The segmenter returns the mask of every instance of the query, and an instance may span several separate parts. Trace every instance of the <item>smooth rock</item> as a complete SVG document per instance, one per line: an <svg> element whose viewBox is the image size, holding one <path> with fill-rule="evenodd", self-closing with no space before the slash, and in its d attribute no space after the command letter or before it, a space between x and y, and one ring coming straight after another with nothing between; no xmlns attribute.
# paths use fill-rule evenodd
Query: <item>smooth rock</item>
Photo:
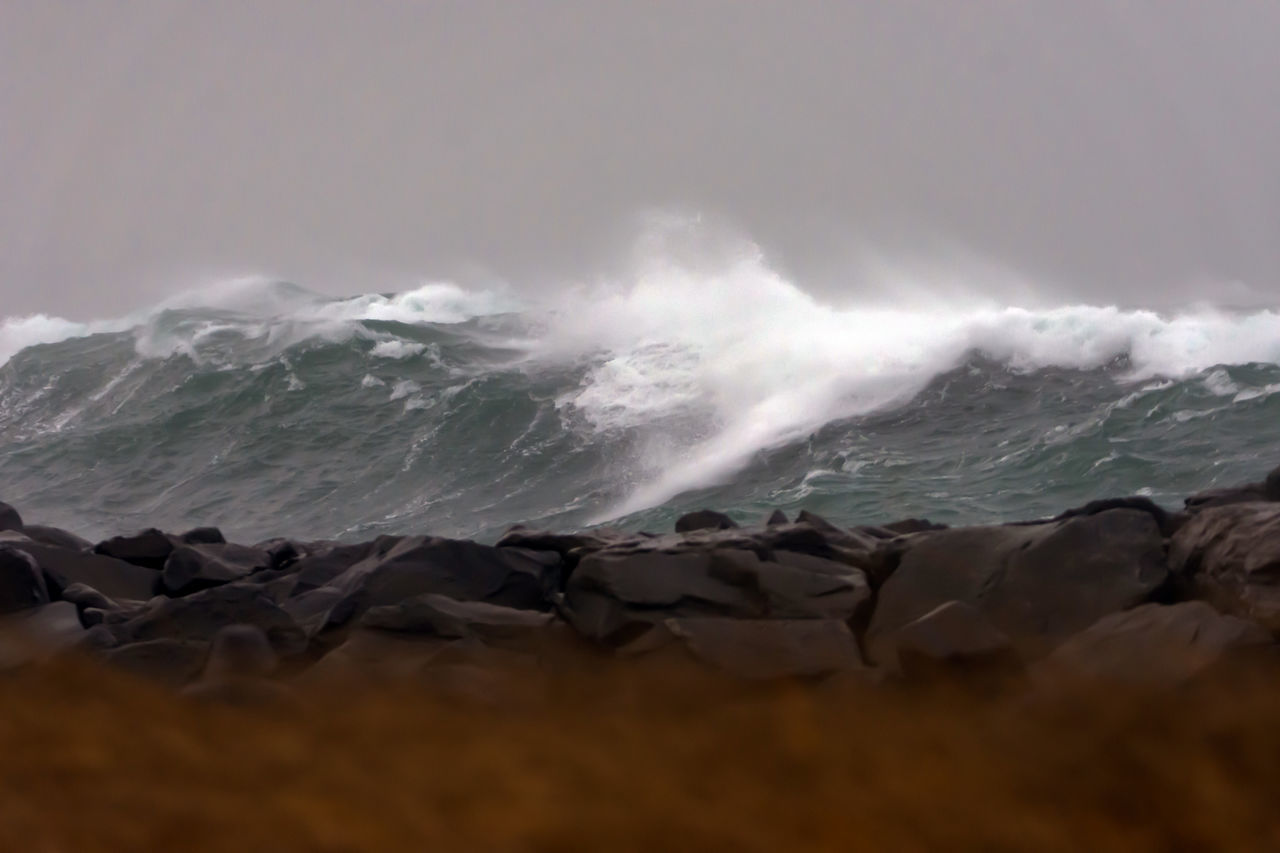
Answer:
<svg viewBox="0 0 1280 853"><path fill-rule="evenodd" d="M830 619L786 620L759 620L704 617L666 619L663 626L687 648L696 659L739 677L761 679L826 675L835 672L862 668L864 664L853 634L843 621Z"/></svg>
<svg viewBox="0 0 1280 853"><path fill-rule="evenodd" d="M1078 632L1105 615L1143 604L1167 579L1163 541L1157 522L1146 512L1123 509L1036 525L961 528L913 536L895 572L882 585L868 631L869 656L877 662L891 658L890 634L952 599L969 604L1012 640L1024 658L1040 656L1065 637Z"/></svg>
<svg viewBox="0 0 1280 853"><path fill-rule="evenodd" d="M528 637L532 633L546 628L555 619L551 613L505 607L484 602L460 601L442 595L429 593L408 599L397 604L370 608L360 621L364 627L392 631L432 634L446 638L478 638L488 640Z"/></svg>
<svg viewBox="0 0 1280 853"><path fill-rule="evenodd" d="M1150 604L1106 616L1059 646L1037 669L1037 679L1042 681L1064 677L1110 681L1126 685L1173 686L1184 682L1210 668L1233 659L1242 660L1260 652L1274 653L1276 647L1269 631L1256 623L1218 612L1205 602L1193 601L1170 605Z"/></svg>
<svg viewBox="0 0 1280 853"><path fill-rule="evenodd" d="M256 584L240 582L206 589L181 598L155 598L142 611L113 629L122 641L137 642L162 638L210 643L221 629L229 625L242 623L256 626L265 632L277 654L287 657L301 653L307 645L307 636L290 615Z"/></svg>
<svg viewBox="0 0 1280 853"><path fill-rule="evenodd" d="M738 524L726 514L708 509L703 509L680 516L675 523L675 532L682 533L697 530L721 530L739 528Z"/></svg>
<svg viewBox="0 0 1280 853"><path fill-rule="evenodd" d="M166 561L176 545L175 538L155 528L149 528L135 534L113 537L97 544L93 549L96 553L117 559L134 565L156 570L162 570Z"/></svg>
<svg viewBox="0 0 1280 853"><path fill-rule="evenodd" d="M7 503L0 502L0 531L9 530L17 531L21 532L24 527L22 518L16 509Z"/></svg>
<svg viewBox="0 0 1280 853"><path fill-rule="evenodd" d="M9 545L2 545L0 549L0 615L12 613L48 604L50 597L44 576L34 558L25 551Z"/></svg>
<svg viewBox="0 0 1280 853"><path fill-rule="evenodd" d="M1258 622L1274 632L1280 632L1280 502L1251 502L1208 507L1197 512L1170 541L1169 564L1180 587L1189 595L1207 600L1217 608Z"/></svg>
<svg viewBox="0 0 1280 853"><path fill-rule="evenodd" d="M172 595L183 595L203 589L243 579L254 573L269 569L272 563L270 556L267 552L245 546L225 544L181 545L173 550L165 564L161 579L165 593Z"/></svg>
<svg viewBox="0 0 1280 853"><path fill-rule="evenodd" d="M371 541L350 545L332 543L308 551L289 564L289 568L297 577L296 590L298 594L324 586L358 563L370 557L377 549L377 542Z"/></svg>
<svg viewBox="0 0 1280 853"><path fill-rule="evenodd" d="M93 543L68 531L55 527L40 525L26 525L23 529L24 534L32 540L48 546L75 551L88 551L93 547Z"/></svg>
<svg viewBox="0 0 1280 853"><path fill-rule="evenodd" d="M992 625L977 608L960 601L948 601L893 632L880 647L885 650L886 658L882 663L911 679L927 679L946 674L979 674L1017 671L1020 667L1020 660L1010 639Z"/></svg>
<svg viewBox="0 0 1280 853"><path fill-rule="evenodd" d="M75 583L84 584L115 600L146 600L152 597L158 589L160 578L159 572L96 553L63 549L33 542L22 547L34 557L46 576L52 597L58 597L63 589Z"/></svg>
<svg viewBox="0 0 1280 853"><path fill-rule="evenodd" d="M209 526L191 529L177 536L180 542L190 545L214 545L227 543L225 537L220 528Z"/></svg>

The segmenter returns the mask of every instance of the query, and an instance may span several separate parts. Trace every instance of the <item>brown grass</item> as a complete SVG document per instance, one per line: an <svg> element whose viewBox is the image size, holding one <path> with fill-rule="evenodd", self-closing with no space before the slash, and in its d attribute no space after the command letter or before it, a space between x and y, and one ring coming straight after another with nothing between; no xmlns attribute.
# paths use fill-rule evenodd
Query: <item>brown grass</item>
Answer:
<svg viewBox="0 0 1280 853"><path fill-rule="evenodd" d="M1154 695L1079 690L1049 702L977 697L956 691L906 692L857 685L737 687L678 666L553 675L512 688L498 704L460 701L401 686L308 688L297 703L256 710L202 705L86 663L68 663L0 678L0 851L331 851L950 850L1145 851L1280 848L1280 688L1249 680Z"/></svg>

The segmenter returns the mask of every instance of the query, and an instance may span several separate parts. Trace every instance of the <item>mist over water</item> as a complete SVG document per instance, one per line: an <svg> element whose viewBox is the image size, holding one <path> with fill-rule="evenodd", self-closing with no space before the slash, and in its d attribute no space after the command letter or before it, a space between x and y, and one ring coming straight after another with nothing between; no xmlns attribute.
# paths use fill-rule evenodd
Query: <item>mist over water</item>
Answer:
<svg viewBox="0 0 1280 853"><path fill-rule="evenodd" d="M604 523L661 530L683 511L710 505L752 522L774 508L815 510L849 525L921 514L943 522L978 522L1048 514L1096 497L1138 493L1165 500L1210 485L1256 478L1278 451L1271 427L1280 411L1280 312L1202 307L1170 313L1087 304L1055 304L1007 273L984 295L981 283L993 266L955 267L931 280L919 265L880 261L851 270L862 298L820 299L774 268L754 243L668 222L645 233L617 274L532 295L513 287L473 288L437 281L396 293L336 298L265 278L240 278L173 297L130 316L78 323L51 316L10 317L0 323L0 467L8 499L30 516L94 536L131 526L217 524L243 540L277 534L351 538L416 531L491 539L516 522L570 529ZM1001 300L1012 290L1027 297L1023 305Z"/></svg>

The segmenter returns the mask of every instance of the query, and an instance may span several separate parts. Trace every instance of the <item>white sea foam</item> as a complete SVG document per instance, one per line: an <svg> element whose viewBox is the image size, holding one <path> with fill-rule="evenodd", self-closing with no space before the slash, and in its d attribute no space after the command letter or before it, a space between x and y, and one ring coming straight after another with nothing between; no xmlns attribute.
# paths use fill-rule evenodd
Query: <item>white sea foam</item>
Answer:
<svg viewBox="0 0 1280 853"><path fill-rule="evenodd" d="M424 344L396 339L382 340L371 349L371 355L378 358L397 359L404 359L422 353L426 348Z"/></svg>

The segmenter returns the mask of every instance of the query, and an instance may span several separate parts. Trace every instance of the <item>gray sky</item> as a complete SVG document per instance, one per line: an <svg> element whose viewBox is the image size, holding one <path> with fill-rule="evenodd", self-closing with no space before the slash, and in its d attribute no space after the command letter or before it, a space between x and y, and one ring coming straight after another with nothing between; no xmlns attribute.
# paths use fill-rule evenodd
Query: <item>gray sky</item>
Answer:
<svg viewBox="0 0 1280 853"><path fill-rule="evenodd" d="M656 205L704 211L758 241L779 265L815 291L848 294L850 261L865 247L905 257L936 259L963 248L1052 283L1062 298L1165 304L1205 295L1239 301L1246 292L1220 283L1238 280L1273 302L1280 289L1280 4L1266 0L1054 0L1050 2L752 2L745 0L414 2L323 0L8 0L0 5L0 316L45 309L78 318L111 314L216 274L265 271L334 293L389 288L421 276L497 277L521 288L594 272L619 254L641 211Z"/></svg>

